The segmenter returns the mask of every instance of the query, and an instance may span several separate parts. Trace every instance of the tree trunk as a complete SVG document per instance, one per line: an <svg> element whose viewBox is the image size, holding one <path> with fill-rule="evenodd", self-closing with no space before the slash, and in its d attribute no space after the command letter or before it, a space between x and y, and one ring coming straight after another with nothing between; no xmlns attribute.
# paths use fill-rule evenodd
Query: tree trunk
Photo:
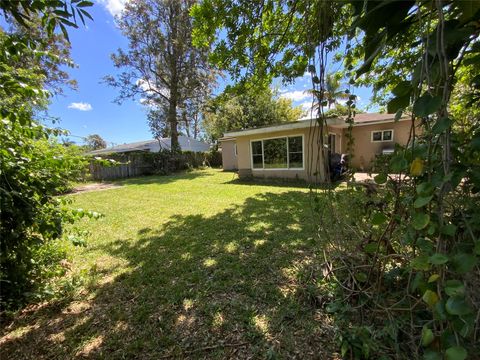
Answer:
<svg viewBox="0 0 480 360"><path fill-rule="evenodd" d="M187 138L188 137L190 137L190 126L189 119L188 119L186 111L184 110L182 114L182 119L185 125L185 130Z"/></svg>
<svg viewBox="0 0 480 360"><path fill-rule="evenodd" d="M176 86L172 86L176 89L171 95L169 103L168 117L168 121L170 125L171 150L172 153L177 153L181 151L178 139L177 118L177 105Z"/></svg>
<svg viewBox="0 0 480 360"><path fill-rule="evenodd" d="M194 130L193 128L194 134L194 139L197 139L199 134L199 116L197 112L194 116Z"/></svg>
<svg viewBox="0 0 480 360"><path fill-rule="evenodd" d="M181 150L178 139L178 123L177 118L178 92L178 73L177 62L180 55L178 49L179 45L177 41L178 32L177 25L179 13L179 4L173 1L169 4L171 13L170 16L170 21L171 31L170 36L172 55L170 58L170 69L171 73L170 94L168 116L168 120L170 124L171 134L170 133L171 141L171 153L179 153Z"/></svg>

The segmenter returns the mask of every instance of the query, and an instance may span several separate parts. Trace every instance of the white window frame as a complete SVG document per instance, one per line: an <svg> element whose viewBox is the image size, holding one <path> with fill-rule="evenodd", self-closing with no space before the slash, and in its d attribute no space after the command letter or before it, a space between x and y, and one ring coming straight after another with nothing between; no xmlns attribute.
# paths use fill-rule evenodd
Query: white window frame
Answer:
<svg viewBox="0 0 480 360"><path fill-rule="evenodd" d="M287 170L292 170L294 171L305 170L305 151L304 134L300 134L296 135L280 136L264 138L256 139L250 139L249 150L250 154L251 166L252 171L264 171ZM287 168L264 168L264 145L263 140L270 140L273 139L286 139L287 149ZM295 137L302 137L302 168L289 168L289 145L288 138L292 138ZM262 162L263 168L253 168L253 161L252 142L257 142L260 141L262 145Z"/></svg>
<svg viewBox="0 0 480 360"><path fill-rule="evenodd" d="M381 130L375 130L371 131L371 142L375 143L386 142L393 142L394 140L394 130L392 129L385 129ZM390 131L392 135L390 140L384 140L384 132L388 132L386 131ZM374 140L373 138L373 134L380 132L381 132L381 140Z"/></svg>
<svg viewBox="0 0 480 360"><path fill-rule="evenodd" d="M335 142L334 146L333 153L337 153L336 152L337 137L339 137L337 133L333 132L329 132L327 138L327 144L328 146L329 137L330 135L334 135L335 137Z"/></svg>

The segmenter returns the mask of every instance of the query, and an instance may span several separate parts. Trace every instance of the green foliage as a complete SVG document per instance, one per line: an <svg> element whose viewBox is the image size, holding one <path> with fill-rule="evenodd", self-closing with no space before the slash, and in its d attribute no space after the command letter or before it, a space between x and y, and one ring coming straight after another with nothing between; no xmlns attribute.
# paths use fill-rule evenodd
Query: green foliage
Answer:
<svg viewBox="0 0 480 360"><path fill-rule="evenodd" d="M341 89L341 74L337 73L335 74L327 74L325 81L325 86L326 94L325 96L327 100L328 106L329 111L331 106L337 104L337 100L342 99L348 99L349 95L345 91ZM342 115L346 115L349 113L347 113ZM337 106L334 108L337 108L338 104Z"/></svg>
<svg viewBox="0 0 480 360"><path fill-rule="evenodd" d="M238 89L228 89L221 94L216 98L212 99L205 107L204 120L203 124L209 137L213 140L217 140L223 136L225 132L235 130L276 124L284 122L289 122L298 120L301 115L301 109L292 106L292 101L279 97L268 88L263 89L245 88Z"/></svg>
<svg viewBox="0 0 480 360"><path fill-rule="evenodd" d="M44 284L46 279L59 274L59 262L66 254L56 250L52 242L64 236L63 223L72 221L80 216L85 216L90 214L72 212L62 200L56 196L69 189L71 181L77 181L83 178L86 163L78 148L63 146L50 139L63 131L48 129L32 121L29 125L3 120L0 130L0 139L2 146L0 153L0 173L1 209L0 248L2 255L0 259L0 280L2 287L0 303L2 307L12 307L32 299L31 296L38 287Z"/></svg>
<svg viewBox="0 0 480 360"><path fill-rule="evenodd" d="M480 18L480 11L469 11L460 2L448 8L439 9L433 4L383 3L373 7L373 2L367 1L364 7L356 7L354 27L360 28L366 35L362 44L350 52L352 59L360 53L365 53L363 65L357 68L358 82L374 83L378 90L391 91L394 97L388 102L388 110L394 112L412 108L413 116L421 119L421 134L416 136L407 148L397 148L390 161L384 162L377 183L386 184L382 193L391 209L390 221L383 227L392 250L406 261L400 268L411 269L404 276L414 277L412 289L416 297L420 295L429 314L428 320L437 329L445 329L438 333L424 327L421 336L426 358L442 358L442 353L448 358L465 358L472 339L470 323L474 322L473 300L465 295L465 285L472 286L479 275L475 268L479 257L472 251L480 232L479 223L472 220L479 217L476 187L479 156L468 142L478 130L478 124L472 117L479 105L475 86L468 87L460 83L464 99L469 99L469 105L458 97L449 102L451 88L461 89L456 83L455 70L465 79L465 64L463 54L472 59L478 51L471 43L472 37L478 39L478 32L472 24ZM368 75L380 67L385 68L385 61L391 61L392 66L377 78ZM419 309L410 308L413 318L420 324L426 319ZM393 11L398 17L387 19L378 17L379 11ZM378 255L376 261L384 262L384 267L395 266ZM400 298L377 289L393 302ZM393 173L410 175L408 178L386 176ZM393 49L411 46L408 50L399 53ZM430 22L419 20L418 14L422 14ZM441 42L438 37L444 30L445 38ZM379 278L385 279L385 274L379 270ZM386 257L390 252L379 251Z"/></svg>
<svg viewBox="0 0 480 360"><path fill-rule="evenodd" d="M71 58L71 45L62 33L48 34L47 30L42 26L42 20L36 15L31 15L26 26L22 26L12 18L5 19L9 25L6 32L9 36L15 39L19 39L30 38L30 43L34 42L36 47L27 51L22 51L21 63L23 68L30 69L35 68L37 74L42 76L45 88L55 95L62 95L66 86L72 89L77 89L77 84L76 80L70 78L66 68L68 67L72 68L76 66ZM40 56L40 54L45 54L45 56Z"/></svg>
<svg viewBox="0 0 480 360"><path fill-rule="evenodd" d="M378 350L375 340L372 336L372 331L367 327L358 326L354 326L347 331L343 331L339 338L339 342L341 343L340 350L341 354L343 358L364 359L368 359L370 356L370 354L376 354Z"/></svg>
<svg viewBox="0 0 480 360"><path fill-rule="evenodd" d="M186 170L191 170L206 167L221 167L222 163L221 152L214 150L207 152L196 152L186 151L179 153L172 153L166 150L158 152L140 152L118 153L106 154L101 157L97 156L90 160L91 164L91 175L94 180L110 180L127 176L126 173L116 173L104 172L105 168L129 165L142 171L136 175L149 175L156 174L165 175Z"/></svg>
<svg viewBox="0 0 480 360"><path fill-rule="evenodd" d="M85 138L86 146L89 150L94 150L103 149L107 147L107 143L106 142L100 135L96 134L92 134L88 136Z"/></svg>
<svg viewBox="0 0 480 360"><path fill-rule="evenodd" d="M453 90L451 100L449 104L449 108L451 115L455 120L453 127L465 138L471 138L472 133L480 126L480 110L478 106L474 106L480 97L480 55L474 50L480 48L480 44L478 41L472 45L471 49L466 53L464 63L457 71L456 76L457 81Z"/></svg>
<svg viewBox="0 0 480 360"><path fill-rule="evenodd" d="M349 114L349 107L341 104L336 104L334 108L327 110L323 115L327 118L333 118L343 116L348 116ZM355 109L355 114L364 113L364 111L359 109Z"/></svg>
<svg viewBox="0 0 480 360"><path fill-rule="evenodd" d="M73 222L79 217L92 215L87 212L79 213L68 209L67 203L56 195L68 189L69 181L82 177L85 163L75 147L66 148L56 143L55 137L65 133L61 130L45 128L36 118L37 111L48 104L49 92L44 88L53 84L49 83L63 78L56 73L63 59L48 46L56 41L54 33L58 27L68 41L67 26L76 27L75 18L84 22L84 16L91 18L84 8L93 4L88 1L54 1L41 0L33 2L2 2L0 7L5 17L14 24L15 34L0 33L0 68L1 72L0 103L1 122L0 127L0 208L2 221L0 227L0 283L1 289L0 308L14 308L33 298L49 279L61 275L62 271L59 262L64 256L64 252L55 245L64 234L63 224Z"/></svg>
<svg viewBox="0 0 480 360"><path fill-rule="evenodd" d="M332 50L340 46L339 31L349 22L348 15L344 8L332 1L296 1L274 0L267 3L244 0L233 1L215 0L207 0L193 6L191 12L194 18L193 40L195 45L201 47L208 47L213 44L214 48L210 55L210 61L221 69L228 70L235 80L252 80L256 84L268 85L273 78L282 76L287 82L307 72L309 58L314 57L315 47L306 43L306 39L310 39L312 44L326 43L327 47ZM220 36L223 32L228 34L224 37Z"/></svg>

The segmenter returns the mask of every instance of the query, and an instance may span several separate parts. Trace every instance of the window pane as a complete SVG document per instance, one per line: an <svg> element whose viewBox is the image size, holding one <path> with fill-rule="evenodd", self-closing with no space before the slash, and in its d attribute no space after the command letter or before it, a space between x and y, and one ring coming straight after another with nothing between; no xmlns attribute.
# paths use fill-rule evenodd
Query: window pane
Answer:
<svg viewBox="0 0 480 360"><path fill-rule="evenodd" d="M303 168L303 154L301 153L290 153L289 156L289 168Z"/></svg>
<svg viewBox="0 0 480 360"><path fill-rule="evenodd" d="M376 131L378 132L373 132L372 139L374 141L381 141L382 139L382 132L380 131Z"/></svg>
<svg viewBox="0 0 480 360"><path fill-rule="evenodd" d="M253 155L253 168L263 168L262 155Z"/></svg>
<svg viewBox="0 0 480 360"><path fill-rule="evenodd" d="M263 144L264 146L264 163L265 168L287 168L287 138L280 138L278 139L274 139L264 140Z"/></svg>
<svg viewBox="0 0 480 360"><path fill-rule="evenodd" d="M252 150L252 154L255 155L261 155L262 153L262 145L261 141L255 141L251 143Z"/></svg>
<svg viewBox="0 0 480 360"><path fill-rule="evenodd" d="M303 166L303 149L302 138L303 137L300 136L296 137L290 137L288 140L289 144L289 168L302 168Z"/></svg>
<svg viewBox="0 0 480 360"><path fill-rule="evenodd" d="M328 139L328 147L329 151L335 153L336 147L336 135L334 134L329 134Z"/></svg>
<svg viewBox="0 0 480 360"><path fill-rule="evenodd" d="M302 137L300 136L298 137L290 137L288 138L289 146L289 151L292 152L302 152Z"/></svg>
<svg viewBox="0 0 480 360"><path fill-rule="evenodd" d="M392 139L392 131L390 130L386 131L384 131L383 134L383 140L386 141L391 141Z"/></svg>

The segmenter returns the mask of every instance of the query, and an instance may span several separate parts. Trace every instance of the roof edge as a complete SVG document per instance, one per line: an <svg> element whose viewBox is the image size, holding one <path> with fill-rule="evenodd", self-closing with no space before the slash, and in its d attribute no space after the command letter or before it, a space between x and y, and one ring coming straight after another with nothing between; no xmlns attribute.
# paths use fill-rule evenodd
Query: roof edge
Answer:
<svg viewBox="0 0 480 360"><path fill-rule="evenodd" d="M294 122L279 124L271 126L255 128L226 132L223 137L218 140L221 141L227 141L237 137L242 136L261 134L272 132L289 130L305 128L309 127L313 124L315 124L315 119L302 119ZM377 124L390 123L395 121L395 114L389 114L391 118L373 120L369 121L363 121L358 123L354 123L352 127L373 125ZM327 126L334 126L338 128L346 128L349 126L342 117L333 118L327 119ZM410 117L404 116L397 121L403 121L410 120Z"/></svg>

